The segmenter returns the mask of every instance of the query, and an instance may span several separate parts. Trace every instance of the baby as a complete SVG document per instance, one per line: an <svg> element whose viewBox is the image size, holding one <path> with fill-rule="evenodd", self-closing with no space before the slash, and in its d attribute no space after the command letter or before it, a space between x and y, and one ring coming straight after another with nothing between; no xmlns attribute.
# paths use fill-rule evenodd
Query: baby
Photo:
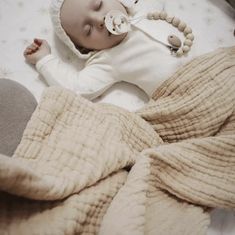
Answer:
<svg viewBox="0 0 235 235"><path fill-rule="evenodd" d="M111 12L111 16L117 12L128 17L131 0L54 0L51 9L51 17L55 31L58 36L79 58L86 59L85 67L80 72L71 70L68 64L64 63L58 58L51 54L51 50L47 41L40 39L34 39L34 42L25 49L24 54L26 61L36 66L37 70L46 80L49 85L59 85L72 90L81 95L91 100L99 96L116 82L125 81L136 85L144 91L150 97L156 88L175 71L182 63L180 59L171 55L169 51L164 45L160 44L153 40L152 36L136 27L129 31L118 34L114 32L116 29L108 29L107 16Z"/></svg>

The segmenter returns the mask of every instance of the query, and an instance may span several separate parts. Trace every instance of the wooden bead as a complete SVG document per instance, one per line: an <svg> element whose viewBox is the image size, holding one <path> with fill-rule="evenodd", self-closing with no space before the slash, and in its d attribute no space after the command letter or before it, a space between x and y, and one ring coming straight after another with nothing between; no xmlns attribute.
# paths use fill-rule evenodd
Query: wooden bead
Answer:
<svg viewBox="0 0 235 235"><path fill-rule="evenodd" d="M175 27L179 27L178 26L180 23L180 19L176 17L174 17L172 23Z"/></svg>
<svg viewBox="0 0 235 235"><path fill-rule="evenodd" d="M191 48L187 46L183 46L182 49L184 53L187 53L190 49Z"/></svg>
<svg viewBox="0 0 235 235"><path fill-rule="evenodd" d="M184 41L184 45L191 47L192 45L193 44L191 40L187 39Z"/></svg>
<svg viewBox="0 0 235 235"><path fill-rule="evenodd" d="M164 11L163 10L160 14L160 18L163 20L165 20L167 17L167 13Z"/></svg>
<svg viewBox="0 0 235 235"><path fill-rule="evenodd" d="M184 33L185 35L190 34L192 33L192 29L190 27L186 27L184 31Z"/></svg>
<svg viewBox="0 0 235 235"><path fill-rule="evenodd" d="M169 17L169 15L166 19L166 20L168 23L172 23L174 17Z"/></svg>
<svg viewBox="0 0 235 235"><path fill-rule="evenodd" d="M194 35L191 33L190 33L186 35L186 38L192 41L194 40Z"/></svg>
<svg viewBox="0 0 235 235"><path fill-rule="evenodd" d="M177 56L179 57L183 55L184 53L182 49L180 48L176 53Z"/></svg>
<svg viewBox="0 0 235 235"><path fill-rule="evenodd" d="M158 12L154 12L153 15L153 19L156 20L160 19L160 13Z"/></svg>
<svg viewBox="0 0 235 235"><path fill-rule="evenodd" d="M178 28L182 33L184 31L186 27L186 23L182 22L180 22L178 26Z"/></svg>
<svg viewBox="0 0 235 235"><path fill-rule="evenodd" d="M169 44L175 47L180 48L182 43L181 44L181 40L176 36L174 35L170 35L169 34L168 39Z"/></svg>

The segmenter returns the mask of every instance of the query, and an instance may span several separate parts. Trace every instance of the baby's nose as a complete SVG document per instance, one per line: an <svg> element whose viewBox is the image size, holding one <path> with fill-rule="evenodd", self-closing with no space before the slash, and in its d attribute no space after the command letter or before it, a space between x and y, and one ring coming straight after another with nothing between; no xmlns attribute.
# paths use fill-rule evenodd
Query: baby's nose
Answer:
<svg viewBox="0 0 235 235"><path fill-rule="evenodd" d="M96 26L101 29L104 27L104 18L106 17L101 16L97 16L95 19Z"/></svg>

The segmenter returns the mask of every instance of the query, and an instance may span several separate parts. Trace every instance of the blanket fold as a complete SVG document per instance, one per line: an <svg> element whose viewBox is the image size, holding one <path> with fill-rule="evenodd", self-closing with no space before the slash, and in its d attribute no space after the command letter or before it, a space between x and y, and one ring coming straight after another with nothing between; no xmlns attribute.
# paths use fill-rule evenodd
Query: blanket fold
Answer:
<svg viewBox="0 0 235 235"><path fill-rule="evenodd" d="M187 139L192 138L212 136L216 135L224 129L226 125L231 125L227 129L234 134L234 130L235 124L234 120L235 98L234 94L235 88L234 78L235 74L234 68L235 60L235 47L230 48L223 48L219 49L214 52L198 57L180 69L169 79L168 79L154 92L151 103L138 112L139 115L151 124L158 134L163 138L164 142L176 142Z"/></svg>
<svg viewBox="0 0 235 235"><path fill-rule="evenodd" d="M209 224L209 208L224 208L235 209L235 64L235 47L223 48L195 59L183 67L157 89L149 103L135 114L108 104L94 104L67 90L55 87L47 89L25 130L22 140L11 159L0 154L0 234L15 235L49 234L54 235L96 234L103 235L156 235L205 235Z"/></svg>
<svg viewBox="0 0 235 235"><path fill-rule="evenodd" d="M184 200L197 205L201 205L214 208L218 207L223 208L235 208L235 139L235 135L226 135L218 137L211 137L187 140L183 142L160 146L145 152L152 160L152 172L155 176L155 182L157 186Z"/></svg>

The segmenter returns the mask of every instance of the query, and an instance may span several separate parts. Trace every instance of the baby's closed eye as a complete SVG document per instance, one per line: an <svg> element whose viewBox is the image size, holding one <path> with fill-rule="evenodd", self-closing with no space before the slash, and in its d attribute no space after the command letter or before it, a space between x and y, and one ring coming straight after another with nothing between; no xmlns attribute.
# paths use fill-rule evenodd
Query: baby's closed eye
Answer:
<svg viewBox="0 0 235 235"><path fill-rule="evenodd" d="M103 4L103 1L101 0L95 0L94 9L96 11L100 10Z"/></svg>

